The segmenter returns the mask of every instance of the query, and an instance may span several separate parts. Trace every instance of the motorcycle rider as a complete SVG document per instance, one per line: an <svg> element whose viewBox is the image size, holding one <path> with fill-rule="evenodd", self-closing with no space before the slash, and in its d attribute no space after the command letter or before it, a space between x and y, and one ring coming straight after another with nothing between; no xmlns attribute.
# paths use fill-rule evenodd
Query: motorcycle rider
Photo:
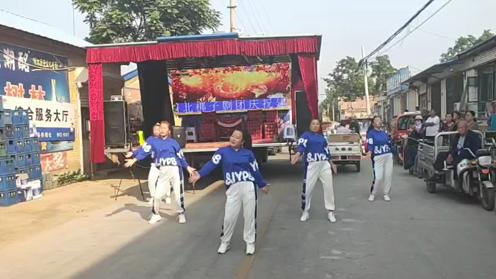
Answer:
<svg viewBox="0 0 496 279"><path fill-rule="evenodd" d="M458 128L457 130L459 134L457 134L452 142L449 153L446 159L446 163L456 166L464 159L474 159L474 157L466 148L470 149L470 150L474 155L481 147L481 140L478 134L469 129L467 121L461 120L458 124ZM436 169L441 170L443 167L440 165L443 164L441 160L438 155L438 159L435 164ZM456 170L455 166L455 178L457 177Z"/></svg>

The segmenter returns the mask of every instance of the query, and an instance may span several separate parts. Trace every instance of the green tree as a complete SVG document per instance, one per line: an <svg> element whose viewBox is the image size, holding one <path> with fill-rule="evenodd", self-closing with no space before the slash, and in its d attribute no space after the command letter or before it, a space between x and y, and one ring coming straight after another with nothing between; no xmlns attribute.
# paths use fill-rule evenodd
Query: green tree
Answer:
<svg viewBox="0 0 496 279"><path fill-rule="evenodd" d="M73 0L75 7L85 15L85 20L90 26L90 34L88 40L94 43L110 43L153 40L161 36L187 35L199 34L205 30L215 30L220 24L220 13L211 8L209 0L92 0Z"/></svg>
<svg viewBox="0 0 496 279"><path fill-rule="evenodd" d="M335 92L336 96L342 98L347 101L352 101L359 97L364 96L364 82L363 69L358 66L358 62L353 57L347 56L339 61L333 71L324 79L327 84L327 88L331 90L331 92ZM371 86L371 80L368 85Z"/></svg>
<svg viewBox="0 0 496 279"><path fill-rule="evenodd" d="M471 35L466 36L462 36L455 41L455 46L448 48L447 52L442 54L440 60L442 62L446 62L452 59L457 55L462 52L493 37L496 35L490 31L492 30L484 30L481 36L477 38L475 36Z"/></svg>
<svg viewBox="0 0 496 279"><path fill-rule="evenodd" d="M378 56L370 65L371 71L371 76L374 80L374 86L371 91L371 95L380 95L381 93L386 91L387 79L394 75L396 73L397 69L391 65L390 59L387 54L382 56Z"/></svg>

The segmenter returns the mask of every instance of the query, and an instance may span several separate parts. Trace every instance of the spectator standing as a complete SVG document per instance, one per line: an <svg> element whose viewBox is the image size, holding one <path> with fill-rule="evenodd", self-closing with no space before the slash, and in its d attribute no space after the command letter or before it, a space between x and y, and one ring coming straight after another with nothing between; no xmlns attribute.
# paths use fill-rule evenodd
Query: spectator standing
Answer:
<svg viewBox="0 0 496 279"><path fill-rule="evenodd" d="M473 131L474 130L480 131L480 128L477 122L476 115L474 111L467 111L465 114L465 121L467 121L468 129Z"/></svg>
<svg viewBox="0 0 496 279"><path fill-rule="evenodd" d="M434 140L434 138L440 130L440 118L436 115L436 111L431 109L429 117L427 119L424 124L425 130L425 135L426 139Z"/></svg>

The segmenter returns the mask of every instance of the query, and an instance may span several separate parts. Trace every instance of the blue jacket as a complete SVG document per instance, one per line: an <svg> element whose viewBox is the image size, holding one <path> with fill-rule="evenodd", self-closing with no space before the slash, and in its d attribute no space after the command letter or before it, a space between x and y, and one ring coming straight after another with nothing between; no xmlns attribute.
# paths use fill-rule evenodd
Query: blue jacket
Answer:
<svg viewBox="0 0 496 279"><path fill-rule="evenodd" d="M157 137L148 137L144 145L139 149L134 152L134 157L139 160L142 160L151 155L154 162L157 167L164 166L179 166L186 169L189 166L185 159L180 147L176 140L169 138L164 139Z"/></svg>
<svg viewBox="0 0 496 279"><path fill-rule="evenodd" d="M396 153L394 145L391 139L387 133L383 131L379 131L375 129L369 131L367 135L368 150L372 153L372 156L377 156L386 154L391 153Z"/></svg>
<svg viewBox="0 0 496 279"><path fill-rule="evenodd" d="M331 154L328 148L328 143L326 139L322 134L311 132L306 132L301 135L298 141L297 151L304 156L305 163L306 162L327 161L331 159Z"/></svg>
<svg viewBox="0 0 496 279"><path fill-rule="evenodd" d="M224 181L227 188L231 185L240 182L247 182L245 181L253 182L260 188L264 188L267 184L264 180L261 174L255 157L252 151L243 148L237 151L230 147L225 147L219 149L213 156L211 160L204 165L199 172L200 176L203 177L207 176L218 167L222 166Z"/></svg>

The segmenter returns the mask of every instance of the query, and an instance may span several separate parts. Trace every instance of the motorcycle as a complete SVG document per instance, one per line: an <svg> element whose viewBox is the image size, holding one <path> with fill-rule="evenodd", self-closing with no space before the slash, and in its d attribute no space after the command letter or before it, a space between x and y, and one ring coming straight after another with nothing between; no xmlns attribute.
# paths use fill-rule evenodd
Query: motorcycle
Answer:
<svg viewBox="0 0 496 279"><path fill-rule="evenodd" d="M491 170L492 166L492 160L490 151L486 149L478 150L475 155L470 149L465 148L475 159L471 160L467 159L462 160L457 166L458 180L457 190L475 197L480 201L483 208L489 211L493 210L495 206L495 192L493 180L493 175Z"/></svg>

